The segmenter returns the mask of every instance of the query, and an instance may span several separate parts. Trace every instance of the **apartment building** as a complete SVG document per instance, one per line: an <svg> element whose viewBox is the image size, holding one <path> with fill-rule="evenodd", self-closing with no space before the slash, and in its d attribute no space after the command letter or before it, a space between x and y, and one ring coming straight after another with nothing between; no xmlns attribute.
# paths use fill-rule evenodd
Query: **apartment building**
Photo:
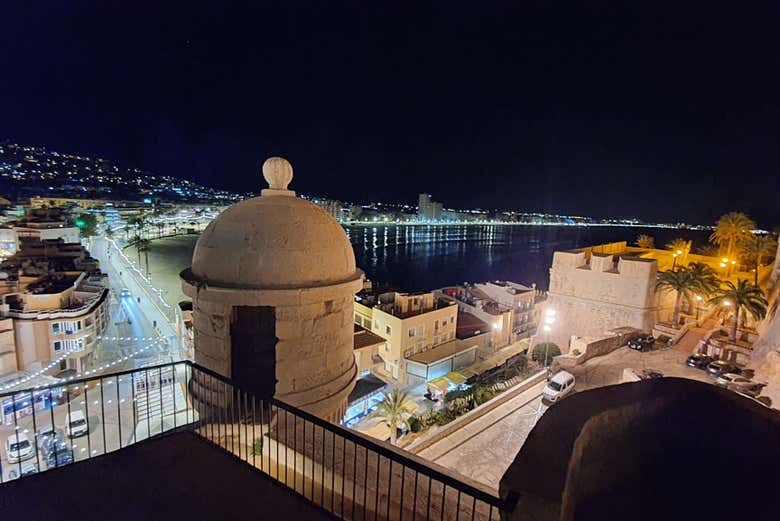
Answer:
<svg viewBox="0 0 780 521"><path fill-rule="evenodd" d="M108 288L89 283L86 272L69 272L42 276L19 291L0 296L0 317L13 320L13 328L17 370L26 371L36 371L56 360L59 370L71 369L82 373L93 359L99 336L103 334L109 322L108 299Z"/></svg>
<svg viewBox="0 0 780 521"><path fill-rule="evenodd" d="M355 309L355 323L362 326L388 341L383 349L379 350L378 355L383 361L383 369L386 374L401 383L407 383L406 360L419 353L423 353L447 342L455 340L457 321L457 307L454 303L437 297L432 293L419 293L379 292L365 289L356 296Z"/></svg>
<svg viewBox="0 0 780 521"><path fill-rule="evenodd" d="M537 292L535 288L508 281L490 281L485 283L466 284L442 288L433 292L439 297L456 303L461 312L470 314L487 324L489 332L488 346L493 352L519 339L531 334L535 328L534 313ZM490 354L480 352L482 356Z"/></svg>

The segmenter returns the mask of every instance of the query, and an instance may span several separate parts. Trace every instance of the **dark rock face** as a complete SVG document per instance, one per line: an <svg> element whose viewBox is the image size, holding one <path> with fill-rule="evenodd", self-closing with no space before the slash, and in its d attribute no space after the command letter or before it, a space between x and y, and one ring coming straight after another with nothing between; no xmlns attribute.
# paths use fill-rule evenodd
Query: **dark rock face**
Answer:
<svg viewBox="0 0 780 521"><path fill-rule="evenodd" d="M502 479L500 491L503 498L518 498L517 507L508 517L513 520L618 520L777 519L780 514L780 414L748 399L711 385L684 379L665 378L659 380L610 386L576 394L551 408L541 419Z"/></svg>

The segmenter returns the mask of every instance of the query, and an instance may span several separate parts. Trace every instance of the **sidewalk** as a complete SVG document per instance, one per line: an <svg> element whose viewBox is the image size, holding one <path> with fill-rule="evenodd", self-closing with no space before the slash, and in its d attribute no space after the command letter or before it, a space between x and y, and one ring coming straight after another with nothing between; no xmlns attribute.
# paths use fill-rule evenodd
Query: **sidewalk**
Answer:
<svg viewBox="0 0 780 521"><path fill-rule="evenodd" d="M110 242L101 237L95 237L92 241L90 252L100 261L102 270L109 275L110 286L118 293L122 288L127 288L136 300L141 311L150 322L156 322L155 331L160 335L169 340L171 353L178 353L178 335L168 315L161 307L161 301L158 296L151 291L148 284L139 277L134 276L136 268L127 261L122 254L121 250ZM106 253L106 247L110 247L110 254ZM168 313L173 317L172 307ZM139 303L137 297L141 297Z"/></svg>

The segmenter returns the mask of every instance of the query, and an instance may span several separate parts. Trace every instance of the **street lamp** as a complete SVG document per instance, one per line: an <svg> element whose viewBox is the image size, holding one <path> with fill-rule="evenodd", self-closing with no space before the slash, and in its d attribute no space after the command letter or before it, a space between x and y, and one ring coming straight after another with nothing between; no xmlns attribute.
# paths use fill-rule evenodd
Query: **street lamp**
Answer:
<svg viewBox="0 0 780 521"><path fill-rule="evenodd" d="M547 367L548 375L548 381L550 376L548 363L549 357L549 334L552 330L552 326L555 322L556 310L552 308L546 308L544 314L545 316L543 322L543 330L545 333L545 351L544 362L546 369Z"/></svg>
<svg viewBox="0 0 780 521"><path fill-rule="evenodd" d="M673 253L673 266L672 271L675 271L676 267L676 261L679 254L677 253Z"/></svg>
<svg viewBox="0 0 780 521"><path fill-rule="evenodd" d="M697 302L696 307L696 319L697 325L699 325L700 311L700 305L702 301L703 300L701 295L696 295L696 298L695 296Z"/></svg>

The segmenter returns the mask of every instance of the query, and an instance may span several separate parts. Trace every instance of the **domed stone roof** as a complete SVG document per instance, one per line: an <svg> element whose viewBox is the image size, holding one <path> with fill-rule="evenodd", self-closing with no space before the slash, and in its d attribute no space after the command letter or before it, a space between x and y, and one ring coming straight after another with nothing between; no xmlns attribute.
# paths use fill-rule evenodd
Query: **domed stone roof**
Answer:
<svg viewBox="0 0 780 521"><path fill-rule="evenodd" d="M262 191L262 196L237 203L223 212L209 224L197 242L193 255L192 272L194 276L212 286L267 289L323 286L352 280L362 275L356 267L353 249L341 225L320 207L295 196L294 192L287 190L287 185L292 178L292 166L282 158L269 158L263 166L264 177L269 183L269 188Z"/></svg>

